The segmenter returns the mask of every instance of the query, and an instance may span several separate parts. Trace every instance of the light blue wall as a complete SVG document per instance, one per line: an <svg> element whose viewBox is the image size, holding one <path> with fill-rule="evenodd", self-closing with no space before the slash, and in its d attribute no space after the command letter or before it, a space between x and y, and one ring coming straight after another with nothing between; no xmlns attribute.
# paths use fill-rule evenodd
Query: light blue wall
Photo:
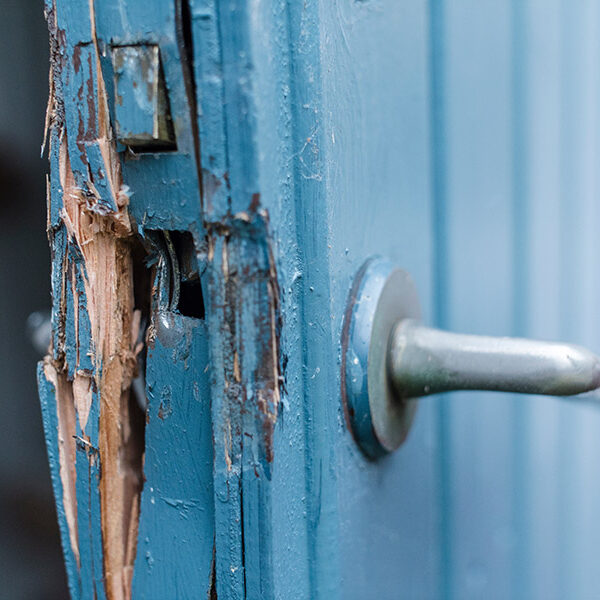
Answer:
<svg viewBox="0 0 600 600"><path fill-rule="evenodd" d="M317 119L328 242L310 256L317 262L327 253L330 301L323 300L321 319L332 319L332 340L337 338L350 279L367 255L382 252L412 272L420 291L427 321L456 331L560 339L599 349L597 260L600 201L598 194L598 7L592 2L339 2L320 2L319 17L322 106ZM337 568L345 598L366 597L376 589L378 597L477 598L588 598L600 594L595 558L598 554L600 490L595 473L600 462L600 410L563 401L471 392L423 401L408 443L393 456L376 464L365 462L346 433L340 416L320 414L327 432L312 442L325 445L321 458L333 471L335 499L319 497L332 514L321 518L316 536L338 536Z"/></svg>

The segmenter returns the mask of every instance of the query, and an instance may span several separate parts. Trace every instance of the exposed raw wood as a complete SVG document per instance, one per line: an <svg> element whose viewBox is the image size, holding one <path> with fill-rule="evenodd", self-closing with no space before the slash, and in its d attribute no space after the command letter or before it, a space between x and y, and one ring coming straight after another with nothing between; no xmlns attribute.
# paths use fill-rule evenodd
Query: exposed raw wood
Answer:
<svg viewBox="0 0 600 600"><path fill-rule="evenodd" d="M78 543L77 512L75 486L76 481L75 462L76 445L75 438L75 409L71 384L68 380L65 373L59 373L48 356L46 357L43 368L46 379L53 385L56 392L58 429L58 446L60 469L60 476L62 488L63 507L69 531L69 537L72 550L78 565L80 561Z"/></svg>
<svg viewBox="0 0 600 600"><path fill-rule="evenodd" d="M94 350L95 376L100 402L99 452L102 469L100 485L104 558L107 596L112 600L129 599L136 540L141 473L133 473L123 462L126 445L136 442L131 439L129 404L130 386L136 370L136 355L142 349L137 343L140 320L134 309L132 251L131 229L126 211L123 207L117 213L99 214L76 184L71 170L65 143L61 148L61 182L64 190L62 218L72 239L78 246L84 259L86 301ZM80 421L85 424L89 410L89 400L84 381L76 378L74 383ZM113 189L122 189L115 181L119 169L112 164L107 164L113 175ZM110 148L109 141L105 138L106 146ZM106 158L112 158L109 150Z"/></svg>
<svg viewBox="0 0 600 600"><path fill-rule="evenodd" d="M57 64L52 65L47 125L61 127L59 158L60 181L63 192L61 218L72 244L78 248L83 260L81 273L85 289L83 299L77 292L73 267L63 269L63 290L71 285L74 305L75 339L79 339L79 304L84 303L91 329L93 374L78 372L69 381L67 365L46 362L45 375L56 387L60 441L61 476L65 508L73 550L79 561L77 542L77 502L75 487L76 417L82 433L81 443L89 445L89 461L101 460L100 495L105 587L108 600L128 600L131 596L131 581L137 538L140 493L142 485L141 460L143 446L130 425L131 417L130 387L137 370L137 355L143 347L139 343L140 313L135 310L132 247L136 244L127 210L128 191L122 180L120 163L109 118L107 95L103 79L95 31L94 4L90 1L92 32L96 53L96 79L93 83L97 108L97 138L94 142L99 148L105 174L116 210L108 210L102 202L90 168L85 190L77 185L69 157L66 132L54 81ZM86 430L93 400L93 389L99 398L98 451L90 446Z"/></svg>
<svg viewBox="0 0 600 600"><path fill-rule="evenodd" d="M92 382L90 377L82 374L77 374L74 379L72 389L74 403L80 428L84 436L92 402Z"/></svg>

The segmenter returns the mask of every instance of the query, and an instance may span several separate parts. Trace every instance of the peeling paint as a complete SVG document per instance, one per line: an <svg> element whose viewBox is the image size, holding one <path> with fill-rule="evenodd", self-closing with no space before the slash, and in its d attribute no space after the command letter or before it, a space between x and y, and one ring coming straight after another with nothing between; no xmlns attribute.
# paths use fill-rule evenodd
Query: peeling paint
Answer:
<svg viewBox="0 0 600 600"><path fill-rule="evenodd" d="M79 567L80 557L78 542L77 513L75 484L76 480L75 465L75 457L76 447L74 438L75 434L75 411L71 386L67 380L64 373L58 373L48 357L43 364L44 377L53 385L56 395L57 405L59 469L62 488L63 508L67 523L71 548Z"/></svg>
<svg viewBox="0 0 600 600"><path fill-rule="evenodd" d="M62 227L66 231L68 250L64 255L60 293L55 299L59 321L54 323L56 335L51 357L46 358L44 373L56 387L63 496L71 543L79 565L75 456L77 442L85 447L89 462L99 459L100 474L99 489L105 587L107 600L128 600L131 596L131 580L136 548L140 493L142 484L139 441L131 425L130 389L137 372L137 357L144 347L138 341L141 318L134 306L133 248L137 243L127 209L130 194L122 179L121 166L110 122L107 95L100 62L100 51L95 29L94 2L90 0L92 52L86 54L86 96L89 112L86 122L81 115L76 144L88 172L75 174L71 162L62 95L58 88L65 62L66 42L56 24L53 10L48 13L52 52L50 95L46 123L53 133L51 145L58 144L58 175L62 193L57 225L49 218L51 240ZM94 395L99 399L96 424L91 425L99 449L96 453L88 435ZM78 44L72 54L75 73L83 72L82 49ZM93 169L91 159L95 148L99 161ZM80 268L75 271L69 257L80 262ZM89 326L89 341L84 337Z"/></svg>
<svg viewBox="0 0 600 600"><path fill-rule="evenodd" d="M223 355L232 357L224 373L225 393L233 404L244 398L244 410L258 417L263 435L262 458L270 463L273 459L272 436L279 412L282 361L280 356L278 339L280 330L279 293L276 269L270 246L271 242L268 232L268 214L259 207L259 194L254 194L249 210L236 214L228 224L221 222L207 229L213 234L209 239L209 256L214 257L214 247L221 246L218 280L213 283L223 288L225 296L220 301L213 297L213 305L220 304L225 314L221 325L223 339L230 345L223 348ZM231 445L231 427L226 433L226 448ZM229 454L225 459L230 469L231 459ZM240 396L240 385L244 391ZM252 302L251 307L245 302Z"/></svg>
<svg viewBox="0 0 600 600"><path fill-rule="evenodd" d="M137 511L140 482L124 471L121 461L122 446L128 444L128 433L125 428L129 420L128 407L129 390L137 367L137 354L141 349L137 343L139 319L135 317L133 302L133 268L130 245L131 228L127 214L122 208L117 213L99 214L75 184L65 144L61 148L61 182L64 190L62 218L72 242L76 244L83 257L86 276L84 280L87 312L90 320L96 385L100 396L99 449L102 468L100 486L106 587L109 600L118 600L130 597L131 570L135 554ZM89 407L82 397L81 415L86 424ZM113 189L122 187L117 181L113 181Z"/></svg>
<svg viewBox="0 0 600 600"><path fill-rule="evenodd" d="M144 22L134 0L79 3L55 1L68 12L66 33L59 30L53 16L49 20L55 45L47 120L54 169L50 179L48 228L53 249L54 335L49 363L64 383L57 393L71 409L70 437L61 436L65 465L76 460L76 484L72 486L67 467L62 487L74 490L58 497L67 507L74 548L81 551L80 576L86 597L126 600L147 595L150 584L155 597L169 597L167 569L177 582L176 589L216 595L217 586L230 587L225 569L238 581L257 577L250 567L257 559L250 550L256 521L269 536L267 497L275 467L274 434L281 415L285 359L280 350L281 316L278 279L268 215L256 181L251 181L254 155L240 168L240 157L255 152L253 132L246 122L249 113L235 114L236 101L251 103L249 54L240 54L242 66L221 52L218 28L226 28L229 16L207 8L201 18L199 2L154 3L152 15L163 14L166 29L158 21ZM147 44L159 46L177 134L177 151L165 156L119 154L110 122L109 103L129 100L112 89L109 41L116 46ZM158 231L188 231L193 237L207 309L199 319L177 313L177 301L163 307L158 287L147 287L155 305L142 316L136 304L136 255L143 254L137 235L149 238ZM145 453L136 427L131 390L141 353L146 375ZM136 14L135 28L148 34L139 40L128 26ZM140 341L140 331L149 320L146 348ZM235 147L246 135L248 144L241 153ZM173 557L186 576L178 580ZM205 155L200 172L200 138ZM210 71L202 76L197 67L201 63ZM89 14L90 32L81 25ZM179 55L170 47L174 36ZM120 24L108 23L118 13ZM83 524L77 530L77 511ZM176 556L182 546L191 550ZM195 177L202 171L202 187Z"/></svg>

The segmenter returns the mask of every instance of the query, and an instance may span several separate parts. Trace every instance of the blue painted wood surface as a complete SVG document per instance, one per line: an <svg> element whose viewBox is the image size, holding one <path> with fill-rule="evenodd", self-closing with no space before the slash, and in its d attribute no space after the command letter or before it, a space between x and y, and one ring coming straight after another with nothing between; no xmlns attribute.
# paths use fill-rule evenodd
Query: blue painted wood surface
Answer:
<svg viewBox="0 0 600 600"><path fill-rule="evenodd" d="M473 393L423 399L409 441L395 454L375 462L365 460L346 429L340 402L340 336L347 295L354 275L367 257L381 253L413 274L428 322L463 332L561 339L600 349L596 263L598 217L598 9L593 2L452 2L379 0L289 1L199 0L177 3L119 0L97 1L93 20L86 3L47 0L54 40L54 120L51 127L49 228L53 251L54 329L53 354L39 370L40 398L72 597L120 597L106 590L99 434L104 390L90 310L89 254L73 236L66 220L60 149L66 143L76 188L93 192L96 213L121 215L99 140L99 80L104 81L110 119L116 119L110 45L158 44L178 143L175 151L134 154L115 143L134 237L140 245L131 260L144 273L159 272L147 293L149 328L143 365L147 395L141 509L132 579L133 598L205 597L210 592L221 598L592 598L600 591L595 559L598 550L600 489L596 482L600 412L552 399ZM174 272L166 279L170 256L158 240L164 231L191 233L204 298L205 318L186 317L172 300ZM90 416L82 429L70 389L81 376L89 379ZM74 443L61 436L60 418L73 425ZM61 451L74 466L70 475L61 469ZM76 533L69 507L75 499Z"/></svg>
<svg viewBox="0 0 600 600"><path fill-rule="evenodd" d="M214 521L210 406L208 341L205 324L198 320L161 310L156 322L156 340L147 358L146 379L148 402L145 433L144 490L142 494L137 554L133 580L133 598L194 598L209 595L213 554Z"/></svg>

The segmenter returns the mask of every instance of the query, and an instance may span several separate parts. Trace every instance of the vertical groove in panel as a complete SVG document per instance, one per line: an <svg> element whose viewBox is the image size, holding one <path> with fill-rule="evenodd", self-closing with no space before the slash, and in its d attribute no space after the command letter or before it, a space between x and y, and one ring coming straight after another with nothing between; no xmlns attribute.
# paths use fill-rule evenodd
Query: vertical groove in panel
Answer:
<svg viewBox="0 0 600 600"><path fill-rule="evenodd" d="M564 336L574 341L597 349L594 327L599 306L594 300L593 280L596 272L595 241L598 236L598 224L594 222L598 200L594 181L598 163L594 155L595 121L598 109L595 84L597 76L597 65L592 58L597 36L597 4L593 2L570 3L562 1L562 25L564 29L561 69L561 207L562 229L561 264L561 322ZM597 515L598 499L598 429L600 425L597 413L586 406L567 406L560 427L560 537L561 562L564 566L563 597L593 597L599 592L594 580L600 535Z"/></svg>
<svg viewBox="0 0 600 600"><path fill-rule="evenodd" d="M527 111L526 83L527 79L526 60L526 17L523 2L519 0L512 0L511 15L512 54L511 59L512 79L511 83L512 155L513 248L513 335L525 336L527 332L529 260L527 249L527 230L530 217L526 189L528 158L525 122ZM512 467L514 480L511 493L512 517L512 545L513 597L530 598L529 569L531 552L528 520L530 501L526 457L528 453L528 433L531 414L530 404L517 397L513 399L512 450Z"/></svg>
<svg viewBox="0 0 600 600"><path fill-rule="evenodd" d="M560 116L559 135L560 157L560 308L560 331L562 339L572 339L577 330L577 321L574 309L573 294L577 288L577 281L575 277L575 267L578 256L577 240L575 235L577 216L580 208L577 182L573 178L576 162L571 113L575 92L572 88L576 83L577 78L574 72L576 65L573 60L573 35L579 35L574 26L576 8L570 1L562 0L561 6L560 87ZM561 406L562 415L559 428L559 460L558 464L559 478L559 553L561 597L571 597L576 588L573 575L576 566L573 562L575 550L573 535L574 528L573 511L575 504L576 477L574 472L576 452L574 446L577 442L573 433L573 413L569 406Z"/></svg>
<svg viewBox="0 0 600 600"><path fill-rule="evenodd" d="M599 8L597 2L588 2L585 16L586 30L584 59L585 85L581 93L584 103L581 110L585 139L582 145L582 169L581 180L585 188L585 199L582 223L585 227L584 256L580 272L582 291L581 313L583 342L599 352L598 309L598 237L599 218L598 173L598 117L600 104L598 94L598 46ZM585 407L578 416L579 431L580 489L577 511L579 521L578 528L584 535L578 551L583 558L579 568L584 574L581 589L582 596L590 597L598 593L600 584L597 561L600 544L600 520L597 515L600 504L600 435L600 414L591 407Z"/></svg>
<svg viewBox="0 0 600 600"><path fill-rule="evenodd" d="M596 115L591 105L598 102L597 77L589 57L599 49L591 45L596 36L591 2L575 5L563 0L556 21L547 22L556 13L546 1L526 5L513 0L511 27L511 148L510 171L512 263L507 284L512 285L512 333L542 335L596 346L598 290L594 271L599 245L594 230L598 216L597 180L589 174L597 154ZM595 589L592 564L600 538L592 518L598 494L592 467L600 453L595 435L595 413L547 399L525 399L512 409L510 464L510 489L500 488L512 504L511 589L514 597L584 597ZM454 133L452 116L448 116L446 37L447 6L430 0L431 101L435 254L436 323L443 328L455 324L447 303L454 281L450 272L451 232L455 197L448 190L448 127ZM441 571L440 598L461 594L460 545L466 530L457 531L459 501L450 484L462 466L453 462L461 451L451 438L450 417L456 413L447 400L440 400L438 427L439 444ZM560 51L554 50L560 38Z"/></svg>
<svg viewBox="0 0 600 600"><path fill-rule="evenodd" d="M600 323L599 316L600 296L598 270L600 247L598 231L600 224L599 163L600 85L600 75L598 71L600 43L599 41L600 9L598 2L590 3L592 14L587 17L591 29L589 54L586 60L586 68L590 76L589 91L589 98L586 108L589 119L587 130L590 138L585 150L589 153L586 160L586 170L589 183L587 225L589 242L588 255L584 271L589 279L589 284L586 288L585 322L586 326L586 344L590 344L593 350L600 351ZM597 475L600 471L600 413L589 407L587 418L582 424L582 435L584 454L586 458L584 470L584 486L588 481L592 492L583 495L581 515L583 522L593 524L582 552L586 558L585 571L588 575L583 593L591 596L598 593L600 586L600 575L597 565L597 558L600 546L600 520L597 515L600 504L600 479Z"/></svg>
<svg viewBox="0 0 600 600"><path fill-rule="evenodd" d="M560 169L559 125L560 73L560 0L535 0L526 4L526 67L527 105L526 130L527 190L528 212L526 242L530 269L526 283L528 304L527 335L537 338L561 339L559 309L560 271L559 267L560 207L559 173ZM563 409L561 401L544 397L528 398L529 412L528 433L526 453L523 457L529 503L527 516L529 556L527 566L527 581L529 597L551 600L559 596L562 567L560 563L558 533L559 526L558 491L558 431Z"/></svg>
<svg viewBox="0 0 600 600"><path fill-rule="evenodd" d="M514 227L513 247L514 255L513 275L514 335L521 335L527 330L527 282L529 275L529 263L526 246L527 224L529 220L529 215L526 192L527 152L525 131L526 105L526 62L524 58L526 51L526 33L524 7L521 0L512 0L512 54L511 58L512 78L512 105L511 109L512 125L512 191Z"/></svg>
<svg viewBox="0 0 600 600"><path fill-rule="evenodd" d="M446 327L448 322L446 305L448 270L447 250L446 183L444 80L444 13L442 0L430 0L429 8L430 20L430 74L432 185L433 204L434 286L434 314L435 324L439 327ZM439 598L451 600L453 587L453 570L450 515L451 459L449 437L449 416L448 395L438 398L437 432L438 444L439 503L438 510L440 547L439 552Z"/></svg>
<svg viewBox="0 0 600 600"><path fill-rule="evenodd" d="M514 328L513 283L512 129L511 118L511 4L498 0L479 2L473 1L446 3L444 14L444 84L446 184L445 194L447 243L446 247L449 272L445 294L448 325L451 329L476 334L506 335ZM511 491L514 484L513 461L513 411L510 396L479 392L454 393L448 405L451 486L449 490L452 564L452 595L463 600L487 597L510 598L513 591L513 513Z"/></svg>

